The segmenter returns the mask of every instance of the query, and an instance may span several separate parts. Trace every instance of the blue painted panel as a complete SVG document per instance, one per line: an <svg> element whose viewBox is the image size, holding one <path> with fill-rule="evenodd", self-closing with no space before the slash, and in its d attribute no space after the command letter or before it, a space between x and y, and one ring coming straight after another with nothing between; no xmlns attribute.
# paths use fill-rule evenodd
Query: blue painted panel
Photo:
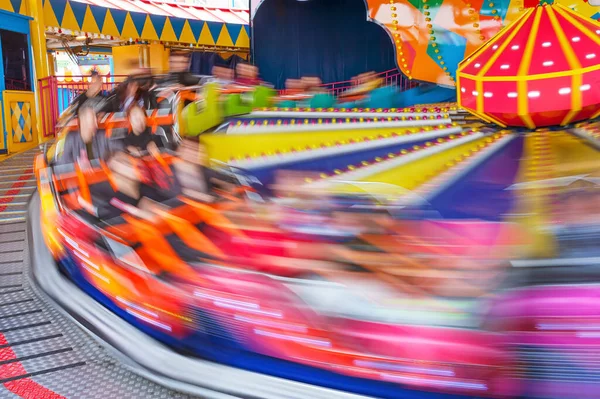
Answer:
<svg viewBox="0 0 600 399"><path fill-rule="evenodd" d="M2 10L0 10L0 18L2 19L2 23L0 29L8 30L25 34L29 34L30 31L29 26L29 21L33 19L27 16L14 13Z"/></svg>
<svg viewBox="0 0 600 399"><path fill-rule="evenodd" d="M454 77L459 62L462 61L465 55L466 45L466 38L463 37L453 32L434 24L433 28L437 42L430 41L427 48L427 55L437 63L442 69L446 67ZM435 53L435 49L440 49L440 53ZM437 43L437 47L433 47L433 43Z"/></svg>
<svg viewBox="0 0 600 399"><path fill-rule="evenodd" d="M34 70L32 64L33 60L33 56L31 49L29 22L32 18L27 16L0 10L0 17L2 20L2 24L0 25L0 29L25 34L27 35L28 45L30 49L29 60L29 67L32 86L35 87L35 77L33 73ZM2 127L4 148L4 152L7 152L8 138L9 136L6 130L6 116L4 112L4 101L2 93L5 89L5 84L4 77L5 75L3 63L0 63L0 101L2 101L2 105L1 109L3 125ZM0 42L0 60L2 57L2 47Z"/></svg>
<svg viewBox="0 0 600 399"><path fill-rule="evenodd" d="M58 106L59 116L63 112L68 108L71 102L78 93L71 89L62 88L58 88L57 91Z"/></svg>
<svg viewBox="0 0 600 399"><path fill-rule="evenodd" d="M475 218L496 221L502 220L503 216L511 210L515 202L515 192L505 189L514 183L519 170L519 164L523 149L523 137L521 136L514 140L468 174L458 182L440 193L431 200L431 204L444 218L461 219L470 219Z"/></svg>
<svg viewBox="0 0 600 399"><path fill-rule="evenodd" d="M377 157L387 157L387 154L397 152L403 149L409 148L415 145L423 145L427 140L423 140L404 144L400 144L377 149L371 149L359 151L349 154L334 156L318 159L291 163L274 167L251 169L251 173L261 181L264 185L268 186L274 183L275 174L276 170L282 168L288 170L331 173L336 169L345 169L349 165L359 165L363 161L372 161Z"/></svg>

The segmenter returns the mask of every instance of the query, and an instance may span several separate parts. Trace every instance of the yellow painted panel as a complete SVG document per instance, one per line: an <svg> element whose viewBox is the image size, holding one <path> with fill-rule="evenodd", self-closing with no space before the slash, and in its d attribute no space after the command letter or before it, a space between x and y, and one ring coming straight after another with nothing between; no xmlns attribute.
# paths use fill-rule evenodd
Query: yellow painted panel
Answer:
<svg viewBox="0 0 600 399"><path fill-rule="evenodd" d="M148 40L160 40L151 20L150 19L149 15L147 15L141 35L141 38Z"/></svg>
<svg viewBox="0 0 600 399"><path fill-rule="evenodd" d="M98 26L96 20L93 15L89 6L87 6L82 25L81 30L85 32L92 33L101 33L101 27Z"/></svg>
<svg viewBox="0 0 600 399"><path fill-rule="evenodd" d="M163 65L162 69L164 72L168 72L169 70L169 66L170 50L169 48L165 48L163 52L163 56L162 60L163 62L162 67Z"/></svg>
<svg viewBox="0 0 600 399"><path fill-rule="evenodd" d="M102 34L112 36L117 38L121 37L121 34L117 27L115 22L109 9L107 9L104 23L102 29Z"/></svg>
<svg viewBox="0 0 600 399"><path fill-rule="evenodd" d="M236 47L247 48L251 47L250 46L250 40L246 30L246 27L242 27L239 34L235 44Z"/></svg>
<svg viewBox="0 0 600 399"><path fill-rule="evenodd" d="M373 139L379 135L389 135L394 132L400 133L407 131L417 132L420 128L380 128L378 129L351 130L311 132L293 133L275 133L242 135L238 134L234 135L206 135L200 136L206 145L210 158L216 159L225 162L229 161L233 158L244 158L248 155L252 157L259 157L263 153L267 155L278 152L285 153L290 152L294 149L298 151L306 149L307 146L319 148L323 144L330 146L336 145L335 143L349 140L362 141L365 137Z"/></svg>
<svg viewBox="0 0 600 399"><path fill-rule="evenodd" d="M179 39L180 42L187 43L195 44L197 42L197 38L195 37L191 28L188 21L186 20L182 29Z"/></svg>
<svg viewBox="0 0 600 399"><path fill-rule="evenodd" d="M70 30L75 31L80 31L81 29L75 17L69 2L67 0L66 4L65 9L61 23L61 28Z"/></svg>
<svg viewBox="0 0 600 399"><path fill-rule="evenodd" d="M11 12L14 12L14 9L10 0L0 0L0 9Z"/></svg>
<svg viewBox="0 0 600 399"><path fill-rule="evenodd" d="M25 150L30 148L38 143L38 135L36 119L35 96L33 92L15 91L3 91L5 123L5 130L8 135L7 140L9 153L13 153Z"/></svg>
<svg viewBox="0 0 600 399"><path fill-rule="evenodd" d="M205 45L215 45L215 43L214 39L206 22L205 22L201 31L200 36L198 40L198 44Z"/></svg>
<svg viewBox="0 0 600 399"><path fill-rule="evenodd" d="M405 165L377 174L366 179L364 181L385 183L400 186L409 190L414 190L427 181L433 178L450 167L451 167L456 158L460 157L466 152L485 142L486 138L482 138L471 142L463 144L409 163Z"/></svg>
<svg viewBox="0 0 600 399"><path fill-rule="evenodd" d="M113 61L114 65L114 71L115 75L130 75L132 63L138 62L136 65L140 65L140 56L142 48L142 45L130 45L128 46L117 46L112 48Z"/></svg>
<svg viewBox="0 0 600 399"><path fill-rule="evenodd" d="M140 37L140 32L138 32L132 19L130 13L127 13L121 32L121 37L125 39L132 38L130 39L135 39Z"/></svg>
<svg viewBox="0 0 600 399"><path fill-rule="evenodd" d="M174 42L178 41L177 35L175 33L169 18L167 16L160 40L165 41L174 41Z"/></svg>
<svg viewBox="0 0 600 399"><path fill-rule="evenodd" d="M226 26L226 24L223 24L222 28L216 43L219 46L232 46L234 45L230 35Z"/></svg>
<svg viewBox="0 0 600 399"><path fill-rule="evenodd" d="M49 27L59 27L60 25L50 4L50 0L45 0L47 1L44 1L43 9L44 21L45 25ZM2 2L6 2L10 3L10 0L0 0ZM12 6L11 4L11 8L12 10Z"/></svg>
<svg viewBox="0 0 600 399"><path fill-rule="evenodd" d="M164 68L166 62L168 66L168 56L165 52L164 46L160 44L152 44L148 46L149 50L149 67L156 73L163 73L167 71ZM166 61L163 57L167 57Z"/></svg>

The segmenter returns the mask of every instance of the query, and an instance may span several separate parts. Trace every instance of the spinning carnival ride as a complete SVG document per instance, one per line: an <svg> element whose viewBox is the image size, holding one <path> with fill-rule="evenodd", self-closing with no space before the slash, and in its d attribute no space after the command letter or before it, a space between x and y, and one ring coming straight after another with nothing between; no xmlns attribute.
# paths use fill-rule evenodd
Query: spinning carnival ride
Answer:
<svg viewBox="0 0 600 399"><path fill-rule="evenodd" d="M78 201L103 201L99 192L111 186L112 174L101 162L88 169L52 163L56 150L38 158L36 168L45 242L63 275L96 301L158 342L192 357L347 392L384 397L479 397L594 398L600 394L595 349L598 343L598 238L600 234L598 203L598 122L519 132L472 119L449 103L400 109L273 109L271 95L254 94L249 104L213 83L207 83L181 112L180 131L203 131L199 123L211 124L211 132L200 135L214 166L226 172L238 186L207 204L183 196L156 210L150 219L126 213L111 221L92 220ZM596 114L598 97L587 97L585 74L596 69L579 58L579 43L597 43L589 34L600 27L564 9L548 6L526 11L517 21L471 56L458 71L460 103L486 120L529 126L573 122ZM502 68L509 53L524 48L523 60L542 60L546 41L560 47L565 55L553 51L552 78L567 79L571 108L557 101L545 101L546 111L536 108L545 97L529 95L539 77L528 63ZM141 170L166 179L179 159L175 153L163 152L138 160ZM488 78L515 82L515 103L495 100L508 90L488 88ZM100 128L113 129L119 116L108 114ZM149 125L163 125L159 110L149 112ZM526 34L551 27L563 26L545 35ZM563 88L546 84L543 90ZM468 70L481 64L482 72ZM579 28L581 36L567 30Z"/></svg>

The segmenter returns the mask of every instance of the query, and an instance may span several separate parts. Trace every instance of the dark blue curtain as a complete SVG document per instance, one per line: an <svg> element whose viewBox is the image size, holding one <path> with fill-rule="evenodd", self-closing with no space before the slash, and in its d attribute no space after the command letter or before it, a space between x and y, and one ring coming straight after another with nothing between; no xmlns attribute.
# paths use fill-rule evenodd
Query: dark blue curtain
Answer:
<svg viewBox="0 0 600 399"><path fill-rule="evenodd" d="M367 12L364 0L265 0L258 10L253 21L253 48L254 64L259 67L261 78L266 81L275 84L277 88L283 88L286 78L298 78L304 76L318 76L326 83L347 80L363 72L372 71L380 72L396 68L396 59L392 40L384 29L375 23L367 22Z"/></svg>
<svg viewBox="0 0 600 399"><path fill-rule="evenodd" d="M223 59L219 54L210 52L192 52L190 70L193 74L202 75L210 75L214 66L218 66L230 68L235 68L236 65L241 62L245 62L245 60L238 56L234 55L227 59Z"/></svg>

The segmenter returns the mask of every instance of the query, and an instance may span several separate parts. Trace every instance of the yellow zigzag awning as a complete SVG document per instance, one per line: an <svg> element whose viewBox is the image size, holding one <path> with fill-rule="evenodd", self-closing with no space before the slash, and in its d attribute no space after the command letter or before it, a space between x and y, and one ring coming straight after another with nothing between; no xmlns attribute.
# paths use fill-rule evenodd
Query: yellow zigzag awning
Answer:
<svg viewBox="0 0 600 399"><path fill-rule="evenodd" d="M209 46L235 47L248 50L250 41L248 25L210 21L138 12L114 8L108 8L93 4L78 1L62 0L43 0L44 19L46 27L56 27L73 31L100 34L117 38L150 41L160 41ZM236 14L226 18L236 20L243 20Z"/></svg>

